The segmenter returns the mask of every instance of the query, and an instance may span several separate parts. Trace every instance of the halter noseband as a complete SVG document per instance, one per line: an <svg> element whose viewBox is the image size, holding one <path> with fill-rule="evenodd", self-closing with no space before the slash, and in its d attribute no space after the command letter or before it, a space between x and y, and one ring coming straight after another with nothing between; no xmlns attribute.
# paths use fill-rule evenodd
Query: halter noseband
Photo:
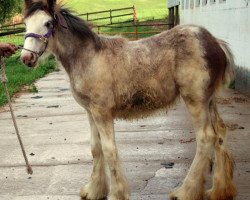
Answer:
<svg viewBox="0 0 250 200"><path fill-rule="evenodd" d="M25 35L25 39L29 38L30 37L34 38L39 39L45 43L47 43L49 38L53 35L54 35L55 30L55 26L53 24L53 27L49 29L49 30L46 34L42 35L41 35L34 33L28 33Z"/></svg>

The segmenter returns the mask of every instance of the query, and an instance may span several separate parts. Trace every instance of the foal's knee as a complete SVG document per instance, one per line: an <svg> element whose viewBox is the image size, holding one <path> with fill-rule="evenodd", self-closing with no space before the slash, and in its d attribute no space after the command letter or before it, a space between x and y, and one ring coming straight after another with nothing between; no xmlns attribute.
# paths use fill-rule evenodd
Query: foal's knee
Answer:
<svg viewBox="0 0 250 200"><path fill-rule="evenodd" d="M105 159L108 163L112 162L112 163L116 160L118 156L117 154L117 150L114 144L110 141L104 141L106 142L102 142L102 149Z"/></svg>
<svg viewBox="0 0 250 200"><path fill-rule="evenodd" d="M214 132L213 128L210 124L206 126L205 126L202 131L199 131L197 135L197 141L200 145L205 146L209 146L214 145L217 137L215 132Z"/></svg>
<svg viewBox="0 0 250 200"><path fill-rule="evenodd" d="M97 158L101 156L102 154L102 149L101 145L96 145L92 147L91 150L91 151L93 158Z"/></svg>

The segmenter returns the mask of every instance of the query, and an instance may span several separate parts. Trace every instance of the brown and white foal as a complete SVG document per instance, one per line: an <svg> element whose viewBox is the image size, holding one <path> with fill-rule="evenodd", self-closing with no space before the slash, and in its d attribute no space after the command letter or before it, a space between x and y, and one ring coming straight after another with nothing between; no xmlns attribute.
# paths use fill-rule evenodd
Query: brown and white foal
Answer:
<svg viewBox="0 0 250 200"><path fill-rule="evenodd" d="M68 10L61 7L54 0L38 1L26 0L25 20L27 32L24 48L29 50L23 50L21 57L25 64L32 67L36 66L40 56L46 51L52 52L65 69L69 77L73 95L77 102L86 109L91 127L91 145L93 157L93 171L89 183L81 189L80 195L84 199L101 199L107 196L109 200L130 200L130 190L126 179L123 174L118 155L114 132L114 118L120 118L131 119L145 116L161 109L167 109L180 95L184 100L191 116L196 133L197 143L197 151L191 167L181 187L171 194L171 199L180 200L201 200L205 197L204 187L205 179L210 167L211 160L215 151L215 169L213 179L213 188L206 193L210 200L233 200L236 195L236 189L233 180L233 173L234 163L227 147L226 128L218 113L215 98L215 94L219 87L229 81L233 73L232 68L234 64L233 57L230 50L226 44L212 36L206 29L196 26L179 26L149 38L136 41L129 41L121 37L108 37L96 35L83 20L71 14Z"/></svg>

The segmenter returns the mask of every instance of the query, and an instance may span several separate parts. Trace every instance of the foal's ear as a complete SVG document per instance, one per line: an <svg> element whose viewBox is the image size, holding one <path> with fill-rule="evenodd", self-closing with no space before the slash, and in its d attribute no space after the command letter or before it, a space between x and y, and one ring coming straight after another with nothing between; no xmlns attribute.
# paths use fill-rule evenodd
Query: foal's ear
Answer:
<svg viewBox="0 0 250 200"><path fill-rule="evenodd" d="M30 7L33 2L33 0L25 0L25 5L28 9Z"/></svg>
<svg viewBox="0 0 250 200"><path fill-rule="evenodd" d="M48 7L48 11L51 13L54 13L56 2L56 0L47 0Z"/></svg>

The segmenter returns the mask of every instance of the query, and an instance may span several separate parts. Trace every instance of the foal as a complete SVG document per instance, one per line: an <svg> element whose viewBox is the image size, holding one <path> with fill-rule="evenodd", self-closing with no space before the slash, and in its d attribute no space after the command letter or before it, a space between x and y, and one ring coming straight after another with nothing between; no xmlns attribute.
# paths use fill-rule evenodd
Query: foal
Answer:
<svg viewBox="0 0 250 200"><path fill-rule="evenodd" d="M233 73L232 68L234 64L232 53L226 44L212 36L206 29L196 26L178 26L155 36L137 41L128 41L121 37L108 37L95 35L83 20L71 14L68 10L64 9L53 0L39 1L26 0L25 20L27 32L23 51L21 57L24 63L31 67L35 67L41 55L46 51L52 52L65 69L69 77L73 95L77 102L86 109L91 127L91 148L93 156L93 171L89 183L81 189L80 195L84 199L96 200L106 197L110 200L128 200L130 196L130 191L120 165L114 133L114 118L120 118L131 119L145 116L155 111L168 108L180 95L183 99L191 116L196 133L197 143L196 155L182 186L171 194L171 200L202 200L205 194L204 189L205 178L208 172L214 151L215 153L215 169L212 189L206 193L210 200L232 200L236 195L236 190L233 181L233 173L234 163L227 147L225 126L217 111L215 93L218 88L229 81Z"/></svg>

